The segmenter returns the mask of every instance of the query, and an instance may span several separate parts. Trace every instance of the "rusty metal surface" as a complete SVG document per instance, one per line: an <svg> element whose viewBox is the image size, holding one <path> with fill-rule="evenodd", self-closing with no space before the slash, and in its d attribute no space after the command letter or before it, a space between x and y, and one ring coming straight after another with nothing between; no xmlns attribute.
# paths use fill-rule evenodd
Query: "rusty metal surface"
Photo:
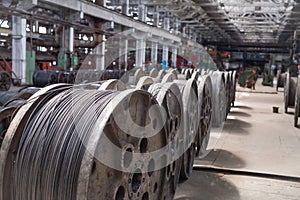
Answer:
<svg viewBox="0 0 300 200"><path fill-rule="evenodd" d="M183 141L183 132L178 131L182 123L180 119L183 113L182 106L181 94L178 85L174 83L166 83L164 84L157 84L153 85L149 88L149 92L154 96L155 96L159 104L163 107L166 112L167 118L166 124L167 136L167 142L170 147L168 153L168 158L171 164L166 167L167 175L163 190L165 195L166 199L173 199L176 189L178 184L181 166L181 155L179 155L180 151L180 145Z"/></svg>
<svg viewBox="0 0 300 200"><path fill-rule="evenodd" d="M139 131L132 124L124 119L128 118L124 116L128 110L134 122L144 126L150 123L150 119L148 113L150 107L157 103L149 93L141 91L126 90L114 98L108 106L104 109L103 114L98 119L99 124L94 130L87 144L88 150L84 156L80 171L78 188L77 193L77 199L163 199L163 193L162 188L166 176L165 169L152 171L159 163L149 158L149 153L154 151L166 145L166 136L165 129L163 129L155 135L146 139L132 137ZM96 155L108 156L112 155L114 156L112 161L122 169L122 171L111 168L95 159ZM112 142L120 148L121 152L109 152L113 150L106 144ZM130 156L131 152L136 153L142 153L144 156L136 160ZM161 114L157 113L154 115L159 119ZM150 169L148 173L143 173L146 168ZM166 159L166 155L161 155L161 159ZM124 122L118 122L121 118Z"/></svg>

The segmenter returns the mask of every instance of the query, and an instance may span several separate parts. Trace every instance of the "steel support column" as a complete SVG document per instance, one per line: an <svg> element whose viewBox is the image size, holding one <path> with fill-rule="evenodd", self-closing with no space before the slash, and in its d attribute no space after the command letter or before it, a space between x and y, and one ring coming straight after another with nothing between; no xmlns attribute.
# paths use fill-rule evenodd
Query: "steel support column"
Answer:
<svg viewBox="0 0 300 200"><path fill-rule="evenodd" d="M21 81L21 84L26 84L26 19L20 17L14 16L12 18L12 69Z"/></svg>

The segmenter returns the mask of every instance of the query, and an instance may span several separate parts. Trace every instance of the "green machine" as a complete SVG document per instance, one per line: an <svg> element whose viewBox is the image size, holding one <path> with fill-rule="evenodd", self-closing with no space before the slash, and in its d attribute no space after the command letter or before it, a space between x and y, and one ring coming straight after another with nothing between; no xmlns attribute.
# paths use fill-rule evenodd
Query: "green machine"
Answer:
<svg viewBox="0 0 300 200"><path fill-rule="evenodd" d="M58 55L58 69L61 70L66 70L67 68L68 57L64 50L62 49L61 49Z"/></svg>
<svg viewBox="0 0 300 200"><path fill-rule="evenodd" d="M32 82L32 76L35 70L36 58L36 52L34 51L26 51L26 84L31 84Z"/></svg>

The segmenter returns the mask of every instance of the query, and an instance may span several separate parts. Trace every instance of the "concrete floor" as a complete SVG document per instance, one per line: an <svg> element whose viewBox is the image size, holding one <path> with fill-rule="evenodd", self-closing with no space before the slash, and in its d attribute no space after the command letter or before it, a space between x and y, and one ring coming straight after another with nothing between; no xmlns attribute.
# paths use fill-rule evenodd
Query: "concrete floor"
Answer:
<svg viewBox="0 0 300 200"><path fill-rule="evenodd" d="M255 91L242 88L238 88L236 106L232 109L224 126L219 129L214 129L211 134L211 139L208 150L208 155L204 158L195 161L195 169L190 179L179 186L175 198L176 199L206 200L215 199L229 200L234 199L270 199L274 200L291 199L300 199L300 129L293 127L293 109L288 109L292 114L284 114L283 91L282 87L277 94L275 88L267 87L263 87L259 80ZM273 113L272 106L279 106L279 114ZM224 169L229 169L230 173L225 172L217 168ZM208 171L203 169L212 167L216 169Z"/></svg>

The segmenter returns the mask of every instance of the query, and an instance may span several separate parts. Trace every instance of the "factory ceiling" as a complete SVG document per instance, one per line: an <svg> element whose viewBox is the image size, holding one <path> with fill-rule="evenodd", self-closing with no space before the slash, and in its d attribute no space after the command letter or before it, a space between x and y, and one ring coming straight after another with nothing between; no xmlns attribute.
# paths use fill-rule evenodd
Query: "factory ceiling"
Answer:
<svg viewBox="0 0 300 200"><path fill-rule="evenodd" d="M294 32L300 31L300 9L299 0L76 0L79 2L88 2L102 5L107 8L126 15L137 20L142 21L150 25L163 28L171 33L184 36L197 41L202 44L207 45L216 45L225 50L230 50L234 51L238 50L243 51L250 49L254 51L279 52L288 52L293 45ZM44 0L38 0L39 6L43 6L45 2L50 3L52 1ZM2 0L3 5L6 1L11 4L14 2L21 2L23 1ZM52 5L49 9L53 9ZM30 0L23 0L26 2ZM127 7L126 11L123 9Z"/></svg>
<svg viewBox="0 0 300 200"><path fill-rule="evenodd" d="M295 0L143 0L138 1L130 0L130 5L135 3L138 5L143 4L155 8L153 12L160 12L166 17L170 18L171 24L171 29L175 29L176 26L183 27L186 32L191 35L196 34L197 40L202 43L211 44L218 44L222 46L234 47L240 44L246 48L248 43L253 49L253 46L261 47L265 48L266 46L274 49L287 48L287 45L292 46L294 32L299 30L300 9L299 2ZM114 1L110 1L111 5L116 5Z"/></svg>

